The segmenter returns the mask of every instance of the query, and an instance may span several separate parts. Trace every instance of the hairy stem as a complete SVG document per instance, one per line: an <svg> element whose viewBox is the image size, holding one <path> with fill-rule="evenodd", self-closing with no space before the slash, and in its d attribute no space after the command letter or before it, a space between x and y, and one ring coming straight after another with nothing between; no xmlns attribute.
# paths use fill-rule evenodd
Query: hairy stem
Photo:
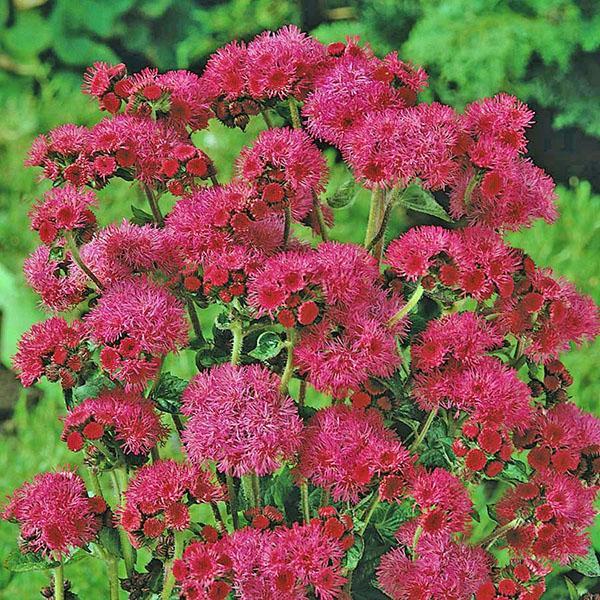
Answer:
<svg viewBox="0 0 600 600"><path fill-rule="evenodd" d="M170 600L175 583L175 577L173 573L173 564L175 560L181 558L183 551L183 532L179 531L174 531L174 553L173 558L165 562L165 572L161 596L161 600Z"/></svg>
<svg viewBox="0 0 600 600"><path fill-rule="evenodd" d="M255 503L256 507L261 507L261 498L260 481L260 477L254 472L251 476L251 481L253 493L255 499Z"/></svg>
<svg viewBox="0 0 600 600"><path fill-rule="evenodd" d="M416 555L416 548L421 535L423 529L421 525L419 525L416 529L413 537L411 549L413 557Z"/></svg>
<svg viewBox="0 0 600 600"><path fill-rule="evenodd" d="M292 123L294 129L301 129L302 126L299 112L297 103L293 97L290 97L288 101L290 112L291 119Z"/></svg>
<svg viewBox="0 0 600 600"><path fill-rule="evenodd" d="M293 358L295 339L295 330L290 328L286 329L287 338L286 345L287 353L286 364L281 379L280 388L280 392L284 394L288 394L289 383L293 374L294 369Z"/></svg>
<svg viewBox="0 0 600 600"><path fill-rule="evenodd" d="M422 442L427 434L431 426L438 411L438 407L434 407L429 414L423 426L415 439L412 444L410 448L410 452L415 452Z"/></svg>
<svg viewBox="0 0 600 600"><path fill-rule="evenodd" d="M53 569L54 573L54 600L64 600L64 568L62 560L59 565Z"/></svg>
<svg viewBox="0 0 600 600"><path fill-rule="evenodd" d="M236 366L239 362L241 355L242 348L244 336L242 325L239 321L234 321L231 325L231 330L233 337L231 356L230 363Z"/></svg>
<svg viewBox="0 0 600 600"><path fill-rule="evenodd" d="M257 508L257 503L255 493L252 480L252 474L246 474L241 476L241 483L245 498L247 499L252 509L253 508Z"/></svg>
<svg viewBox="0 0 600 600"><path fill-rule="evenodd" d="M376 490L372 499L367 509L363 520L363 524L359 531L359 535L364 535L371 518L380 503L380 499L378 491Z"/></svg>
<svg viewBox="0 0 600 600"><path fill-rule="evenodd" d="M424 292L424 288L419 284L410 297L407 302L394 316L390 318L388 322L388 326L392 326L399 322L402 318L408 314L418 303L422 296Z"/></svg>
<svg viewBox="0 0 600 600"><path fill-rule="evenodd" d="M118 565L117 561L114 557L106 556L105 560L107 567L107 574L109 582L109 588L110 600L119 600L119 593L120 585L118 575Z"/></svg>
<svg viewBox="0 0 600 600"><path fill-rule="evenodd" d="M226 482L228 494L228 502L230 511L232 518L234 529L239 529L239 523L237 509L237 498L235 488L235 484L233 478L230 474L226 474Z"/></svg>
<svg viewBox="0 0 600 600"><path fill-rule="evenodd" d="M67 245L75 262L86 275L91 279L98 289L102 289L102 284L100 281L84 262L81 257L75 240L71 231L65 231L64 234Z"/></svg>
<svg viewBox="0 0 600 600"><path fill-rule="evenodd" d="M364 243L365 248L370 248L374 239L381 228L385 213L385 194L383 189L379 188L374 188L371 194L370 209ZM380 263L383 249L383 233L381 239L373 244L372 251L373 254Z"/></svg>
<svg viewBox="0 0 600 600"><path fill-rule="evenodd" d="M323 214L320 203L317 197L313 195L313 211L316 217L319 228L319 232L321 239L325 242L329 240L328 231Z"/></svg>
<svg viewBox="0 0 600 600"><path fill-rule="evenodd" d="M147 185L143 183L143 189L149 203L154 219L155 223L160 227L164 227L164 220L158 204L158 201L152 189Z"/></svg>
<svg viewBox="0 0 600 600"><path fill-rule="evenodd" d="M521 524L521 520L517 518L504 525L500 526L496 528L487 536L482 539L478 544L478 545L482 547L486 546L488 550L500 537L501 537L508 532L516 528Z"/></svg>
<svg viewBox="0 0 600 600"><path fill-rule="evenodd" d="M305 404L307 385L306 380L301 380L300 382L299 393L298 402L299 406L304 406Z"/></svg>
<svg viewBox="0 0 600 600"><path fill-rule="evenodd" d="M291 208L288 201L284 209L284 222L283 241L282 245L284 250L287 248L291 231L291 225L292 217Z"/></svg>
<svg viewBox="0 0 600 600"><path fill-rule="evenodd" d="M187 298L186 301L188 311L192 325L195 337L203 344L205 340L200 321L193 301L191 298Z"/></svg>
<svg viewBox="0 0 600 600"><path fill-rule="evenodd" d="M267 110L266 108L261 110L261 113L266 124L268 129L272 129L274 127L268 108Z"/></svg>
<svg viewBox="0 0 600 600"><path fill-rule="evenodd" d="M124 558L126 570L128 577L131 577L135 566L135 560L132 547L125 531L120 527L117 528L120 542L121 550ZM120 469L117 469L110 471L117 499L117 505L122 503L124 500L124 494L127 483L127 478L125 473L122 473Z"/></svg>
<svg viewBox="0 0 600 600"><path fill-rule="evenodd" d="M308 483L305 481L300 484L301 502L301 507L304 523L308 524L310 520L310 509L309 500Z"/></svg>

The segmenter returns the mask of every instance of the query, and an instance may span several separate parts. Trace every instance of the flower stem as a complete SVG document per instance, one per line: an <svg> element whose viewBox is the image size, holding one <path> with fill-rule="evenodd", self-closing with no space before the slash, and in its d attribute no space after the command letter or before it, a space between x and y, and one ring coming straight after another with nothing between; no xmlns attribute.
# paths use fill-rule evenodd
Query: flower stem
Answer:
<svg viewBox="0 0 600 600"><path fill-rule="evenodd" d="M230 474L226 474L226 482L228 493L228 502L232 518L234 529L239 529L239 525L237 509L237 500L235 488L235 484L233 478Z"/></svg>
<svg viewBox="0 0 600 600"><path fill-rule="evenodd" d="M86 275L91 279L98 289L102 289L102 284L100 281L84 262L81 257L75 240L71 231L65 231L64 234L67 245L75 262Z"/></svg>
<svg viewBox="0 0 600 600"><path fill-rule="evenodd" d="M143 189L148 200L154 219L155 223L160 227L164 227L164 220L161 212L159 207L157 199L154 193L148 185L143 184Z"/></svg>
<svg viewBox="0 0 600 600"><path fill-rule="evenodd" d="M368 220L364 243L365 248L369 248L374 239L381 228L385 213L385 194L383 189L377 187L372 189L369 215ZM372 252L380 263L383 249L383 234L380 240L374 244Z"/></svg>
<svg viewBox="0 0 600 600"><path fill-rule="evenodd" d="M231 325L231 331L233 336L233 340L230 363L236 366L239 362L241 354L244 336L242 325L239 321L234 321Z"/></svg>
<svg viewBox="0 0 600 600"><path fill-rule="evenodd" d="M116 559L112 557L107 556L105 560L106 560L107 569L107 573L109 581L109 586L110 600L119 600L119 591L120 587L118 575L118 565Z"/></svg>
<svg viewBox="0 0 600 600"><path fill-rule="evenodd" d="M293 355L295 340L295 330L291 328L286 329L287 337L286 345L287 351L287 355L286 364L281 378L280 389L281 394L288 394L289 383L294 371L293 359Z"/></svg>
<svg viewBox="0 0 600 600"><path fill-rule="evenodd" d="M494 544L496 540L503 536L506 533L514 529L521 524L521 520L517 518L508 523L499 527L495 528L494 531L480 541L478 545L482 547L487 545L487 548L489 548Z"/></svg>
<svg viewBox="0 0 600 600"><path fill-rule="evenodd" d="M465 191L463 198L463 204L466 210L468 209L471 199L473 191L475 187L479 181L481 174L477 171L471 178L466 186Z"/></svg>
<svg viewBox="0 0 600 600"><path fill-rule="evenodd" d="M260 477L255 473L251 473L251 482L254 496L255 500L255 506L261 508L261 498L260 481Z"/></svg>
<svg viewBox="0 0 600 600"><path fill-rule="evenodd" d="M299 406L304 406L305 404L307 385L306 380L301 380L300 382L299 393L298 402Z"/></svg>
<svg viewBox="0 0 600 600"><path fill-rule="evenodd" d="M299 112L297 103L293 97L290 97L288 101L289 106L290 110L290 114L292 123L294 129L301 129L302 126Z"/></svg>
<svg viewBox="0 0 600 600"><path fill-rule="evenodd" d="M319 228L319 232L322 240L326 243L329 239L327 225L324 218L320 203L317 197L313 195L313 211L316 217Z"/></svg>
<svg viewBox="0 0 600 600"><path fill-rule="evenodd" d="M424 439L431 426L438 411L438 407L431 410L422 428L412 444L410 448L410 452L415 452L420 445Z"/></svg>
<svg viewBox="0 0 600 600"><path fill-rule="evenodd" d="M301 500L301 506L303 517L304 523L308 524L310 520L310 509L309 500L308 483L305 481L300 484Z"/></svg>
<svg viewBox="0 0 600 600"><path fill-rule="evenodd" d="M421 525L418 525L416 529L414 534L412 543L411 550L413 557L416 555L416 548L423 529Z"/></svg>
<svg viewBox="0 0 600 600"><path fill-rule="evenodd" d="M365 532L372 516L379 505L381 500L380 499L379 494L376 490L372 499L366 511L364 518L363 524L359 531L359 535L363 536Z"/></svg>
<svg viewBox="0 0 600 600"><path fill-rule="evenodd" d="M408 314L418 303L424 293L424 289L420 283L410 297L407 302L394 316L390 318L388 322L388 326L392 326L399 322L402 318Z"/></svg>
<svg viewBox="0 0 600 600"><path fill-rule="evenodd" d="M252 474L246 474L241 476L241 481L244 494L245 497L248 501L252 509L257 507L256 498L252 480Z"/></svg>
<svg viewBox="0 0 600 600"><path fill-rule="evenodd" d="M125 531L120 527L117 528L120 542L121 550L124 558L126 570L128 577L131 577L134 570L135 564L133 549ZM121 469L116 469L111 471L110 471L117 498L117 505L123 502L123 494L124 494L127 482L125 473L121 474Z"/></svg>
<svg viewBox="0 0 600 600"><path fill-rule="evenodd" d="M195 336L200 343L204 343L205 341L200 321L195 307L192 298L187 298L186 302L188 311L193 328Z"/></svg>
<svg viewBox="0 0 600 600"><path fill-rule="evenodd" d="M62 560L59 565L54 568L54 600L64 600L64 568Z"/></svg>
<svg viewBox="0 0 600 600"><path fill-rule="evenodd" d="M268 129L272 129L274 127L268 108L267 110L266 108L261 110L261 113L266 124Z"/></svg>
<svg viewBox="0 0 600 600"><path fill-rule="evenodd" d="M283 241L282 245L284 250L287 248L291 231L291 225L292 217L291 208L289 202L285 204L284 213L284 222Z"/></svg>
<svg viewBox="0 0 600 600"><path fill-rule="evenodd" d="M177 559L181 558L183 551L183 532L179 531L174 531L174 553L173 558L165 563L165 572L163 586L161 596L161 600L170 600L173 589L175 585L175 577L173 573L173 562Z"/></svg>

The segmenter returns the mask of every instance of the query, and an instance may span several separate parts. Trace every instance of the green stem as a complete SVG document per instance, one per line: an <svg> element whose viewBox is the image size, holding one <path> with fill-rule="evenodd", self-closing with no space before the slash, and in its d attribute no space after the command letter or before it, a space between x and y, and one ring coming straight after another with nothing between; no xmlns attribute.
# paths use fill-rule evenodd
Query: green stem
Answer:
<svg viewBox="0 0 600 600"><path fill-rule="evenodd" d="M133 573L135 565L135 560L132 547L125 531L120 527L117 528L120 541L121 550L124 558L127 575L130 577ZM116 469L111 471L110 471L117 498L117 505L123 503L124 499L124 494L127 483L126 473L121 473L121 469Z"/></svg>
<svg viewBox="0 0 600 600"><path fill-rule="evenodd" d="M231 356L230 362L234 365L238 364L240 359L242 348L243 343L244 335L241 322L235 321L231 325L231 331L233 336L233 340Z"/></svg>
<svg viewBox="0 0 600 600"><path fill-rule="evenodd" d="M252 508L257 507L255 493L252 481L252 474L246 474L241 476L241 482L244 493L244 495Z"/></svg>
<svg viewBox="0 0 600 600"><path fill-rule="evenodd" d="M75 240L71 231L65 231L64 236L73 259L83 272L91 279L98 289L102 289L102 284L100 281L84 262L81 257Z"/></svg>
<svg viewBox="0 0 600 600"><path fill-rule="evenodd" d="M183 432L184 428L184 426L179 415L177 414L172 414L172 419L179 435Z"/></svg>
<svg viewBox="0 0 600 600"><path fill-rule="evenodd" d="M175 560L181 558L183 551L183 532L179 531L174 531L174 557L165 563L165 573L162 592L161 595L161 600L170 600L173 589L175 585L175 577L173 573L173 564Z"/></svg>
<svg viewBox="0 0 600 600"><path fill-rule="evenodd" d="M99 480L97 471L92 467L88 467L88 471L90 476L91 486L93 492L95 496L103 497L103 495Z"/></svg>
<svg viewBox="0 0 600 600"><path fill-rule="evenodd" d="M306 380L301 380L300 382L298 403L300 407L305 405L305 404L307 385Z"/></svg>
<svg viewBox="0 0 600 600"><path fill-rule="evenodd" d="M54 600L64 600L64 567L61 561L58 566L54 568Z"/></svg>
<svg viewBox="0 0 600 600"><path fill-rule="evenodd" d="M292 123L294 129L301 129L302 126L299 112L297 103L293 97L290 97L288 101L289 106L290 110L290 114Z"/></svg>
<svg viewBox="0 0 600 600"><path fill-rule="evenodd" d="M188 311L193 328L195 337L197 338L200 343L204 343L205 341L200 321L194 304L192 298L187 298L186 302Z"/></svg>
<svg viewBox="0 0 600 600"><path fill-rule="evenodd" d="M109 586L110 600L119 600L119 591L120 587L118 575L118 565L116 559L112 557L106 557L107 573L109 582Z"/></svg>
<svg viewBox="0 0 600 600"><path fill-rule="evenodd" d="M495 541L509 531L513 530L521 524L521 520L517 518L508 523L497 528L491 533L480 541L478 545L482 547L487 545L488 550L495 542Z"/></svg>
<svg viewBox="0 0 600 600"><path fill-rule="evenodd" d="M292 217L291 208L289 202L285 204L284 211L284 222L283 241L282 245L284 250L287 248L291 231L291 225Z"/></svg>
<svg viewBox="0 0 600 600"><path fill-rule="evenodd" d="M164 227L164 220L158 204L158 201L156 197L150 187L143 183L143 189L148 200L154 219L155 223L160 227Z"/></svg>
<svg viewBox="0 0 600 600"><path fill-rule="evenodd" d="M294 371L293 358L295 339L295 330L291 328L286 329L287 339L286 343L287 353L286 364L282 374L280 386L280 391L283 395L288 393L289 383Z"/></svg>
<svg viewBox="0 0 600 600"><path fill-rule="evenodd" d="M274 126L271 117L269 113L269 109L264 109L260 110L266 125L268 129L272 129Z"/></svg>
<svg viewBox="0 0 600 600"><path fill-rule="evenodd" d="M416 555L416 548L421 535L423 529L421 525L419 525L416 529L413 538L411 549L413 557Z"/></svg>
<svg viewBox="0 0 600 600"><path fill-rule="evenodd" d="M227 530L225 523L224 523L220 512L218 506L216 502L212 502L209 504L217 529L226 534Z"/></svg>
<svg viewBox="0 0 600 600"><path fill-rule="evenodd" d="M234 529L239 529L239 523L237 509L237 500L235 488L235 483L232 476L230 474L226 474L226 482L228 493L228 502L232 518Z"/></svg>
<svg viewBox="0 0 600 600"><path fill-rule="evenodd" d="M476 172L471 178L468 183L466 187L463 199L463 204L466 209L468 209L471 199L472 194L475 187L479 181L480 177L480 173Z"/></svg>
<svg viewBox="0 0 600 600"><path fill-rule="evenodd" d="M310 520L310 510L309 499L308 486L307 482L303 482L300 484L301 500L301 506L303 517L304 523L308 524Z"/></svg>
<svg viewBox="0 0 600 600"><path fill-rule="evenodd" d="M364 243L365 248L369 248L381 227L385 212L385 194L383 189L379 188L373 188L371 195L370 207L368 220ZM383 240L381 239L373 245L373 254L380 263L383 247Z"/></svg>
<svg viewBox="0 0 600 600"><path fill-rule="evenodd" d="M219 183L218 179L216 175L210 175L211 182L213 186L218 186L219 184Z"/></svg>
<svg viewBox="0 0 600 600"><path fill-rule="evenodd" d="M158 447L156 446L155 446L151 448L151 454L152 462L155 463L160 460L160 456Z"/></svg>
<svg viewBox="0 0 600 600"><path fill-rule="evenodd" d="M432 424L436 415L437 415L438 407L434 407L429 414L422 428L412 444L410 448L410 452L415 452L420 445L424 439Z"/></svg>
<svg viewBox="0 0 600 600"><path fill-rule="evenodd" d="M420 283L410 297L407 302L394 316L390 318L388 322L388 326L392 326L399 322L402 318L408 314L418 303L424 293L424 289Z"/></svg>
<svg viewBox="0 0 600 600"><path fill-rule="evenodd" d="M382 248L389 219L391 212L392 207L392 203L390 201L385 208L384 211L379 229L369 244L367 248L368 251L372 251L373 249L381 247L378 251L380 256Z"/></svg>
<svg viewBox="0 0 600 600"><path fill-rule="evenodd" d="M364 535L371 518L381 501L377 489L367 509L364 517L363 524L359 531L360 536Z"/></svg>
<svg viewBox="0 0 600 600"><path fill-rule="evenodd" d="M259 476L254 472L251 476L251 482L254 496L255 500L255 506L261 508L261 499L260 480Z"/></svg>
<svg viewBox="0 0 600 600"><path fill-rule="evenodd" d="M320 235L323 241L326 242L329 240L328 232L327 228L319 200L316 196L313 196L313 211L316 216Z"/></svg>

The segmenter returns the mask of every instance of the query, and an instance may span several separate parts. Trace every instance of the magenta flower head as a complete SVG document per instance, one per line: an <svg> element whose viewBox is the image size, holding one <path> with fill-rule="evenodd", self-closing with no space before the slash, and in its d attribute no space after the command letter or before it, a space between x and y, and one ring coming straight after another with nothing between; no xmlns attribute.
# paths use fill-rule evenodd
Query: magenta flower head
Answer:
<svg viewBox="0 0 600 600"><path fill-rule="evenodd" d="M103 391L95 398L88 398L71 410L64 419L62 438L67 444L70 450L76 452L84 448L87 442L103 438L105 434L116 441L123 452L138 455L145 455L167 436L168 430L162 425L151 401L136 393L129 393L116 389Z"/></svg>
<svg viewBox="0 0 600 600"><path fill-rule="evenodd" d="M189 416L183 436L187 455L194 464L202 464L212 460L216 462L219 471L238 476L250 473L264 475L274 472L284 461L293 459L300 444L302 425L292 399L279 391L280 379L264 367L259 365L239 366L223 364L195 376L183 395L183 413Z"/></svg>
<svg viewBox="0 0 600 600"><path fill-rule="evenodd" d="M353 408L343 405L337 405L319 411L312 417L307 426L303 437L298 468L299 475L317 486L322 487L330 492L334 500L357 502L360 496L366 493L375 478L407 469L411 466L410 455L393 432L385 427L381 414L375 409L366 410Z"/></svg>
<svg viewBox="0 0 600 600"><path fill-rule="evenodd" d="M318 195L323 189L323 182L327 172L325 159L308 135L301 130L286 128L274 128L262 132L251 147L243 149L238 160L237 170L240 177L252 183L259 198L269 209L282 211L288 203L296 220L301 220L309 213L312 207L314 195Z"/></svg>
<svg viewBox="0 0 600 600"><path fill-rule="evenodd" d="M129 484L126 492L124 505L118 509L118 522L128 534L133 544L138 547L159 537L167 529L181 531L186 529L190 523L189 504L196 503L216 502L224 499L224 491L219 484L215 483L210 473L186 463L180 463L170 459L158 461L140 468Z"/></svg>
<svg viewBox="0 0 600 600"><path fill-rule="evenodd" d="M93 191L82 191L71 185L66 185L61 188L54 188L45 193L43 200L34 206L30 213L32 228L37 231L43 243L51 244L62 231L74 231L83 240L90 238L96 224L96 217L90 209L96 204L96 197Z"/></svg>
<svg viewBox="0 0 600 600"><path fill-rule="evenodd" d="M89 351L84 345L84 329L80 321L76 321L71 324L59 317L52 317L47 320L33 325L30 330L24 334L19 342L16 354L13 358L13 364L23 385L27 387L37 382L41 377L45 376L51 381L60 380L64 388L71 388L77 379L78 375L89 358Z"/></svg>
<svg viewBox="0 0 600 600"><path fill-rule="evenodd" d="M83 481L74 471L66 471L38 474L31 483L26 483L14 492L2 515L3 519L19 523L24 549L31 552L40 552L44 555L58 557L66 555L74 548L83 547L93 540L100 529L101 521L94 512L95 503L89 498Z"/></svg>
<svg viewBox="0 0 600 600"><path fill-rule="evenodd" d="M124 384L126 390L141 390L148 380L155 376L161 359L170 352L175 352L188 341L188 326L182 305L169 291L145 277L137 277L119 281L105 291L94 308L85 316L84 321L89 331L90 339L103 347L100 356L102 367L114 378Z"/></svg>

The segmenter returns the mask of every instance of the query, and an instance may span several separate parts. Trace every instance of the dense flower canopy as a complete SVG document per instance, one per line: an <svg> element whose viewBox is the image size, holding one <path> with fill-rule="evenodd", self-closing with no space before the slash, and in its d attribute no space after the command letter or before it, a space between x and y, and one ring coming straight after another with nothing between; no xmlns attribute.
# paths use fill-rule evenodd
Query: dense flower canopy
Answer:
<svg viewBox="0 0 600 600"><path fill-rule="evenodd" d="M557 217L553 180L527 156L527 134L534 112L507 93L473 102L462 110L420 98L428 75L391 52L382 58L356 37L326 45L291 25L244 42L233 41L213 53L202 72L143 70L131 74L124 64L93 63L84 74L82 88L104 114L92 127L64 124L36 138L27 159L53 187L34 202L29 218L42 243L24 262L25 278L52 315L23 334L13 362L25 387L45 379L61 384L66 406L61 439L87 469L86 483L72 469L39 475L14 493L2 515L20 526L22 559L56 569L55 598L61 600L62 568L57 561L79 547L107 560L111 599L117 599L119 586L136 596L197 600L344 599L384 594L394 600L539 600L554 562L566 564L587 554L600 476L600 422L571 402L572 377L559 356L571 346L592 340L600 329L600 318L592 299L509 243L506 233ZM116 178L136 187L148 205L107 224L99 217ZM253 133L227 165L204 151L231 144L208 142L224 132L223 126ZM371 196L363 244L353 243L363 224L336 229L336 209L359 215L351 205ZM153 554L144 566L131 545ZM402 234L389 240L390 223ZM400 224L398 206L410 211ZM477 493L485 484L499 494Z"/></svg>

